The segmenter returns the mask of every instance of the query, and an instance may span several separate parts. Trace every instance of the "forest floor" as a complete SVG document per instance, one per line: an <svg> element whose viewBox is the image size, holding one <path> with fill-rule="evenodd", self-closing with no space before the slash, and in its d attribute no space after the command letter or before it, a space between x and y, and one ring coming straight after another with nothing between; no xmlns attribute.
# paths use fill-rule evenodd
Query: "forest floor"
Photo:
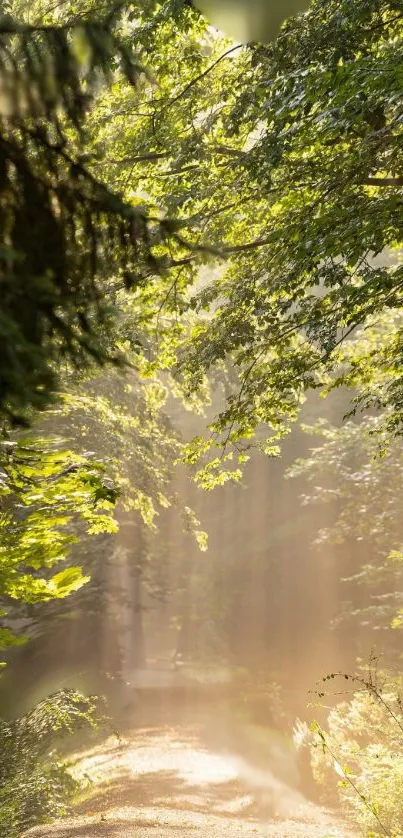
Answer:
<svg viewBox="0 0 403 838"><path fill-rule="evenodd" d="M155 838L194 838L199 835L205 838L330 838L357 838L358 834L335 814L307 801L268 771L257 770L236 755L219 751L206 744L199 730L184 725L137 728L119 740L116 735L77 755L76 769L92 781L74 808L74 815L48 826L37 827L24 834L28 838Z"/></svg>

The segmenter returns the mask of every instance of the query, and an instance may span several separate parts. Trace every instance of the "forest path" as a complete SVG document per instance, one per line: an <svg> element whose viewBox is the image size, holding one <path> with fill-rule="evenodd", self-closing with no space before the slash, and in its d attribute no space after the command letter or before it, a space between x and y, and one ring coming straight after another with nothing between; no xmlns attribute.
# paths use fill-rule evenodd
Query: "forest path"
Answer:
<svg viewBox="0 0 403 838"><path fill-rule="evenodd" d="M26 838L112 838L194 838L199 835L205 838L329 838L357 838L357 834L330 812L304 800L299 794L275 778L271 772L254 768L241 758L206 748L198 732L189 727L166 727L136 729L122 740L112 737L88 751L79 753L77 764L80 772L87 774L93 781L87 793L75 807L75 815L49 826L36 827L25 834Z"/></svg>

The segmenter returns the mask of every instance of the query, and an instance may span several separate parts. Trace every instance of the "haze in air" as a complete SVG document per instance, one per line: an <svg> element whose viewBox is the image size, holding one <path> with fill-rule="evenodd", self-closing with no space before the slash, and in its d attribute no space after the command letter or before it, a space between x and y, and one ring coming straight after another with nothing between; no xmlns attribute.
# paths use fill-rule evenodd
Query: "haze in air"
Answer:
<svg viewBox="0 0 403 838"><path fill-rule="evenodd" d="M0 16L0 357L0 607L0 838L83 838L201 834L304 838L402 837L402 430L401 90L402 13L393 0L314 0L308 8L287 7L264 34L229 28L200 4L174 0L110 3L8 0ZM254 6L238 5L245 28Z"/></svg>

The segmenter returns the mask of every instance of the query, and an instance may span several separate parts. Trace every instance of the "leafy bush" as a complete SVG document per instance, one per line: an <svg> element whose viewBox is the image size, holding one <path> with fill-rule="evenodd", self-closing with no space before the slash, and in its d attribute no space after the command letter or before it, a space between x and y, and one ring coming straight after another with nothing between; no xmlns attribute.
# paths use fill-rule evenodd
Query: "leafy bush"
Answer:
<svg viewBox="0 0 403 838"><path fill-rule="evenodd" d="M354 814L355 818L365 829L367 835L381 835L390 838L403 838L403 706L400 694L400 684L395 680L382 685L371 676L367 678L342 676L353 683L354 692L347 700L340 702L329 712L325 730L315 722L310 728L300 722L294 736L299 744L307 745L310 751L312 771L316 780L328 791L335 787L334 779L338 776L338 793L342 803Z"/></svg>
<svg viewBox="0 0 403 838"><path fill-rule="evenodd" d="M67 765L54 748L62 735L75 733L85 725L95 729L101 719L96 697L86 697L73 690L63 689L41 701L30 711L20 718L12 720L0 719L0 838L18 838L22 831L38 823L47 822L53 818L65 814L67 802L78 788L78 782L69 771Z"/></svg>

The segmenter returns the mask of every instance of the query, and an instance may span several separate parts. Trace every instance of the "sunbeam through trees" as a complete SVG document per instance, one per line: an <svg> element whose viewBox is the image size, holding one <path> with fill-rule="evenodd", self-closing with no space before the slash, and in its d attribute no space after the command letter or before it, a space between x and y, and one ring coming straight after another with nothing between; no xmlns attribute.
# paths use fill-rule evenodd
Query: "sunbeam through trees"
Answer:
<svg viewBox="0 0 403 838"><path fill-rule="evenodd" d="M310 3L194 3L187 0L73 0L4 0L0 13L0 650L0 838L76 838L196 834L310 838L403 838L402 667L403 587L402 463L403 0L314 0Z"/></svg>

